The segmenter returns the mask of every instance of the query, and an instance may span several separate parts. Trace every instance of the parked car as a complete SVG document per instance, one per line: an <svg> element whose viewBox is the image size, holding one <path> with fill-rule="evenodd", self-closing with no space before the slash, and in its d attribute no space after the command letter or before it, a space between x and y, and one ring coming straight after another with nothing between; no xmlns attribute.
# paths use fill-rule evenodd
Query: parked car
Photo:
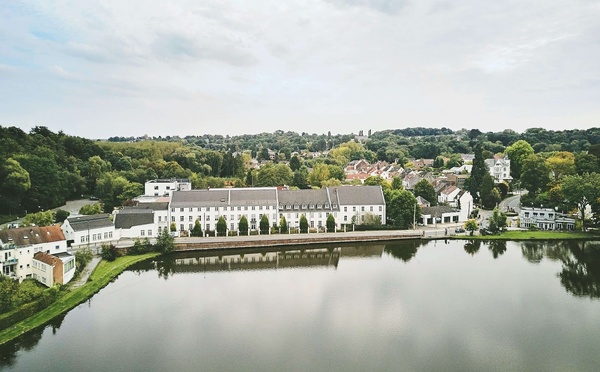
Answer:
<svg viewBox="0 0 600 372"><path fill-rule="evenodd" d="M465 231L465 229L461 227L457 227L455 230L455 233L464 233Z"/></svg>

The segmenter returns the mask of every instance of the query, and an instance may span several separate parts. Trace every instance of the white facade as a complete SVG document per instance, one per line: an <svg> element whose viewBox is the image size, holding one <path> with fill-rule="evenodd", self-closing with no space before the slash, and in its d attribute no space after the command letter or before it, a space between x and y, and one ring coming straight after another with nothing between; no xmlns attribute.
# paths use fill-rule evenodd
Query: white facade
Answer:
<svg viewBox="0 0 600 372"><path fill-rule="evenodd" d="M150 196L166 196L164 195L172 196L173 191L188 191L192 189L191 182L187 179L156 179L145 182L145 195Z"/></svg>
<svg viewBox="0 0 600 372"><path fill-rule="evenodd" d="M0 274L17 279L21 282L25 279L33 277L33 257L35 253L42 252L50 254L58 254L67 252L67 244L63 234L59 226L50 226L46 227L28 227L16 229L0 230Z"/></svg>
<svg viewBox="0 0 600 372"><path fill-rule="evenodd" d="M575 219L567 217L551 208L540 208L522 207L519 214L520 223L520 227L525 228L530 228L531 226L535 226L539 229L544 230L574 230L575 226Z"/></svg>
<svg viewBox="0 0 600 372"><path fill-rule="evenodd" d="M71 281L75 273L75 256L68 253L63 253L55 255L49 255L41 253L35 255L32 261L32 265L33 279L34 279L49 287L51 287L56 284L66 284Z"/></svg>
<svg viewBox="0 0 600 372"><path fill-rule="evenodd" d="M485 162L489 172L492 177L497 184L504 181L510 181L513 179L510 175L510 160L506 157L502 158L496 159L486 159Z"/></svg>
<svg viewBox="0 0 600 372"><path fill-rule="evenodd" d="M115 229L114 225L110 219L108 214L97 215L70 217L66 219L61 227L70 248L73 249L89 248L98 249L104 244L111 244L117 241L120 237Z"/></svg>
<svg viewBox="0 0 600 372"><path fill-rule="evenodd" d="M157 237L157 229L155 223L150 223L152 224L148 224L132 226L129 228L120 228L120 234L121 238L127 239L144 238L153 238Z"/></svg>

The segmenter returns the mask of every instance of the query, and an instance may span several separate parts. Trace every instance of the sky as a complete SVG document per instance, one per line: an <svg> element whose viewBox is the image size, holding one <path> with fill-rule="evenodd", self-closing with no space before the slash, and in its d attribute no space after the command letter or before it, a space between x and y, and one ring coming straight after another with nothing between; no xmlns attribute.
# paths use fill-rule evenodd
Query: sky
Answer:
<svg viewBox="0 0 600 372"><path fill-rule="evenodd" d="M205 0L107 0L99 1L35 0L29 1L3 0L0 7L0 126L17 126L29 131L34 125L88 138L153 135L251 134L278 130L313 133L353 133L420 126L424 127L497 131L538 127L554 130L600 127L600 2L596 0L516 0L494 1L468 0L263 0L241 1Z"/></svg>

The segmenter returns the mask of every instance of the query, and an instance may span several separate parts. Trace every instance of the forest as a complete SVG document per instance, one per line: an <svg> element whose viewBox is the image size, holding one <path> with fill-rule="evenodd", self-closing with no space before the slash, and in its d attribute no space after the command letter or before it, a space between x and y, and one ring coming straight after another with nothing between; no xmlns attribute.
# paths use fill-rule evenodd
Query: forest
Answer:
<svg viewBox="0 0 600 372"><path fill-rule="evenodd" d="M409 166L412 159L436 159L435 168L441 169L460 164L458 154L474 154L477 146L485 159L498 154L507 154L513 162L514 180L521 186L530 190L529 203L565 202L565 195L558 193L562 177L598 173L600 169L600 128L581 130L550 131L542 128L530 128L521 133L510 130L483 133L477 129L453 131L449 129L411 128L377 131L361 137L351 134L314 134L278 131L251 135L225 136L216 135L152 137L144 136L135 138L113 137L103 140L93 140L69 135L62 132L55 133L41 125L27 132L15 127L0 127L0 214L12 216L45 210L63 205L66 200L88 197L100 197L107 212L142 193L145 180L159 178L190 178L194 188L218 187L273 186L285 184L300 188L325 186L344 183L343 168L348 161L362 159L372 162L380 160ZM252 167L253 159L262 165L259 170ZM543 168L532 171L534 164L543 164ZM522 179L523 166L530 170Z"/></svg>

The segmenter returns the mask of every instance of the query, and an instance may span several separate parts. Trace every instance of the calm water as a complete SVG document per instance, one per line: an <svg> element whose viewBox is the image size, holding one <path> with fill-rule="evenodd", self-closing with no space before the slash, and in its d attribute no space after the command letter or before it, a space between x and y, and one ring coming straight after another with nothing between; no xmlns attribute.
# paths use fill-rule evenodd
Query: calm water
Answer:
<svg viewBox="0 0 600 372"><path fill-rule="evenodd" d="M225 252L221 257L195 253L173 256L166 260L142 263L121 276L87 302L46 326L0 349L0 366L6 370L33 371L73 371L92 370L115 371L412 371L430 370L515 371L598 371L600 367L600 243L479 243L437 241L428 243L414 242L380 245L318 246L315 250L268 252Z"/></svg>

